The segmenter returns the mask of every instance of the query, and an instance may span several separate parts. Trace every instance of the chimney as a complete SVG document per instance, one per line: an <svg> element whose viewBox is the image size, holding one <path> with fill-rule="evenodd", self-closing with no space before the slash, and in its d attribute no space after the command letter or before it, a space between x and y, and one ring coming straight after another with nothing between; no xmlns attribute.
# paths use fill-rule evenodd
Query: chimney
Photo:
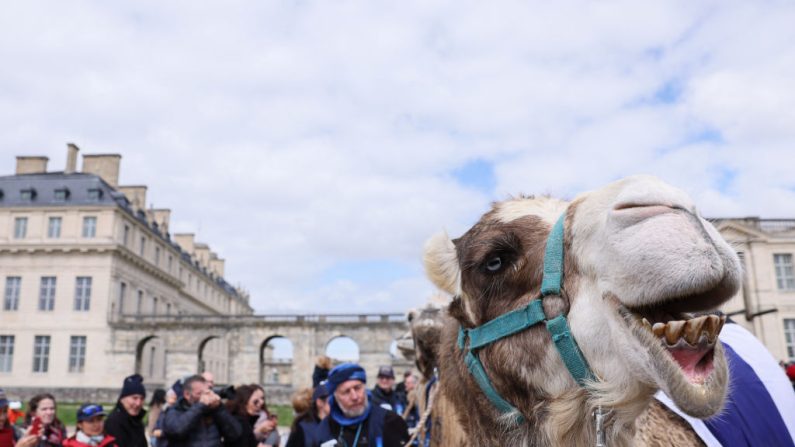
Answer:
<svg viewBox="0 0 795 447"><path fill-rule="evenodd" d="M210 261L210 267L212 271L214 271L217 276L222 277L224 276L225 260L218 258L217 254L211 252Z"/></svg>
<svg viewBox="0 0 795 447"><path fill-rule="evenodd" d="M65 174L71 174L76 172L77 157L79 149L76 145L72 143L67 143L67 156L66 165L64 171Z"/></svg>
<svg viewBox="0 0 795 447"><path fill-rule="evenodd" d="M117 189L125 195L130 202L133 210L145 209L146 200L146 196L147 186L143 185L136 185L134 186L119 186Z"/></svg>
<svg viewBox="0 0 795 447"><path fill-rule="evenodd" d="M207 267L209 267L210 250L208 245L204 243L196 243L194 247L196 257L199 261L200 265Z"/></svg>
<svg viewBox="0 0 795 447"><path fill-rule="evenodd" d="M118 184L119 172L121 155L117 154L84 154L82 170L85 173L94 174L100 177L113 188L117 188Z"/></svg>
<svg viewBox="0 0 795 447"><path fill-rule="evenodd" d="M151 211L153 215L153 220L158 224L159 228L162 233L168 233L170 218L171 209L152 209Z"/></svg>
<svg viewBox="0 0 795 447"><path fill-rule="evenodd" d="M180 245L183 250L192 255L194 252L194 233L184 233L182 234L175 234L174 239L178 245Z"/></svg>
<svg viewBox="0 0 795 447"><path fill-rule="evenodd" d="M47 165L49 159L45 156L16 156L17 163L16 168L16 175L27 174L41 174L46 173Z"/></svg>

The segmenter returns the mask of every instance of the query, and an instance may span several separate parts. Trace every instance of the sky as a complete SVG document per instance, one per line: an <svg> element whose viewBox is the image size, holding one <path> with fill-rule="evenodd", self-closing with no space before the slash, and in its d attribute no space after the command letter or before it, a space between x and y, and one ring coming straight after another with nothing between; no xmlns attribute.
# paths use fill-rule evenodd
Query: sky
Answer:
<svg viewBox="0 0 795 447"><path fill-rule="evenodd" d="M0 174L13 174L16 155L49 155L51 171L64 169L67 141L77 144L83 153L122 153L121 184L148 184L148 205L172 209L171 233L194 232L226 261L226 280L248 290L257 313L330 313L403 312L424 302L435 290L422 271L421 257L424 241L441 230L458 237L497 201L519 194L551 194L565 199L631 174L653 174L688 192L706 217L795 217L795 6L786 1L540 2L345 1L39 1L6 3L0 23Z"/></svg>

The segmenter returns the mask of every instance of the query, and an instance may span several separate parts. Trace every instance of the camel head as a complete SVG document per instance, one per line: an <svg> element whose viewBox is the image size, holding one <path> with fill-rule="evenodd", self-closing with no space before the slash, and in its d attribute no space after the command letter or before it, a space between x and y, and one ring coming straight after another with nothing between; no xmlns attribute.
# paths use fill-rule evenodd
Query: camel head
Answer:
<svg viewBox="0 0 795 447"><path fill-rule="evenodd" d="M689 196L653 177L637 175L578 196L570 203L547 197L522 197L498 203L460 238L452 240L442 233L428 241L424 259L428 275L437 286L456 296L448 312L464 328L477 327L503 314L522 307L539 296L545 245L553 223L565 212L564 251L564 276L561 294L542 298L546 318L566 314L574 339L597 379L586 386L590 400L617 408L630 401L649 400L656 389L663 389L685 413L702 418L715 414L724 406L728 377L725 355L717 337L724 320L711 312L735 294L741 284L741 266L735 253L709 222L700 217ZM530 419L541 403L551 401L580 389L561 360L543 323L484 347L478 355L496 390Z"/></svg>
<svg viewBox="0 0 795 447"><path fill-rule="evenodd" d="M438 353L439 341L444 321L444 312L447 304L441 298L426 303L423 307L411 310L408 314L413 349L413 359L418 369L426 381L431 379L438 364Z"/></svg>

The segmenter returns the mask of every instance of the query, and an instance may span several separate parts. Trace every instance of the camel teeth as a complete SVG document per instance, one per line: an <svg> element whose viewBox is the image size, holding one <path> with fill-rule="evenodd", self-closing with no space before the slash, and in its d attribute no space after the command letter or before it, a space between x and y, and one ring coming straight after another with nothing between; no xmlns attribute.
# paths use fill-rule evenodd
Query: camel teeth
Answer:
<svg viewBox="0 0 795 447"><path fill-rule="evenodd" d="M697 344L702 332L702 327L704 327L708 316L705 315L697 318L693 318L686 321L684 331L684 337L687 342L692 345Z"/></svg>
<svg viewBox="0 0 795 447"><path fill-rule="evenodd" d="M642 326L647 329L647 330L652 331L652 326L650 322L645 318L644 317L641 321Z"/></svg>
<svg viewBox="0 0 795 447"><path fill-rule="evenodd" d="M716 315L708 315L702 330L707 336L710 343L714 343L720 330L720 318Z"/></svg>
<svg viewBox="0 0 795 447"><path fill-rule="evenodd" d="M665 331L666 324L665 323L657 322L652 327L652 331L656 337L661 337L664 335Z"/></svg>
<svg viewBox="0 0 795 447"><path fill-rule="evenodd" d="M669 321L666 326L665 331L665 338L668 344L672 345L676 344L677 340L681 338L682 332L685 326L685 322L681 320L675 321Z"/></svg>

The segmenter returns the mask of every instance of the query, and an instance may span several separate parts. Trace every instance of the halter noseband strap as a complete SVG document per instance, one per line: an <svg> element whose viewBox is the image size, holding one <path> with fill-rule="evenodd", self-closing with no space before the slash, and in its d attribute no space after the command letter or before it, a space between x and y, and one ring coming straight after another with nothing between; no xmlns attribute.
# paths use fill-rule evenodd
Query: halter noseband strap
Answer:
<svg viewBox="0 0 795 447"><path fill-rule="evenodd" d="M580 386L585 386L587 380L593 380L594 375L581 353L570 331L566 318L563 314L548 320L544 312L542 302L543 297L550 295L560 295L563 276L563 258L564 212L553 227L548 238L545 251L542 283L540 296L524 307L504 314L478 327L469 329L459 327L458 342L459 349L465 351L465 363L470 373L491 403L504 415L512 417L516 425L524 421L522 414L496 391L477 355L478 350L503 338L525 330L543 321L563 361L572 376Z"/></svg>

